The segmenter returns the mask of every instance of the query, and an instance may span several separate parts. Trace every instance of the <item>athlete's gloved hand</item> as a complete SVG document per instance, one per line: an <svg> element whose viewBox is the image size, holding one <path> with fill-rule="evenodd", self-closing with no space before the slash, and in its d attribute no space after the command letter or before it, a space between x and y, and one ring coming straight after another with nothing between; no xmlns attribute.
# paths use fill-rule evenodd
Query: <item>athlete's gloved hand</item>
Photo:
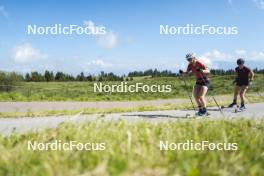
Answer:
<svg viewBox="0 0 264 176"><path fill-rule="evenodd" d="M249 85L252 85L253 84L253 80L251 78L249 81Z"/></svg>
<svg viewBox="0 0 264 176"><path fill-rule="evenodd" d="M200 68L196 68L197 73L198 72L202 72L202 69Z"/></svg>
<svg viewBox="0 0 264 176"><path fill-rule="evenodd" d="M180 69L179 72L181 74L185 73L183 71L183 70Z"/></svg>
<svg viewBox="0 0 264 176"><path fill-rule="evenodd" d="M238 78L234 78L236 79L231 83L234 85L238 82Z"/></svg>

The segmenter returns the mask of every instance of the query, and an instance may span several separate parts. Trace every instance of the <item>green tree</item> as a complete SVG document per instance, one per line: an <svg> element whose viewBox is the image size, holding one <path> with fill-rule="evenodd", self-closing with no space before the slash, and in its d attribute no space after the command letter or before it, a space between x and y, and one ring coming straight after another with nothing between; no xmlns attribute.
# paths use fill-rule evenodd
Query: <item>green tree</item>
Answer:
<svg viewBox="0 0 264 176"><path fill-rule="evenodd" d="M0 70L0 90L3 91L9 91L13 89L17 86L19 85L19 83L23 80L23 76L18 74L14 72L1 72Z"/></svg>
<svg viewBox="0 0 264 176"><path fill-rule="evenodd" d="M52 71L51 72L47 70L46 70L44 74L45 81L49 82L50 81L54 81L54 75Z"/></svg>

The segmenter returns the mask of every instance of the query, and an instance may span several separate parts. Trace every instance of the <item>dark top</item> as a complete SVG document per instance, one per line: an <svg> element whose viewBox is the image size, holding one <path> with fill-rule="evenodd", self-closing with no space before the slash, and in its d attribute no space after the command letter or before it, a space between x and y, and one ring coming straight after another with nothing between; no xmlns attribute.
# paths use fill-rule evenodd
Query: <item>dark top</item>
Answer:
<svg viewBox="0 0 264 176"><path fill-rule="evenodd" d="M238 67L235 68L236 74L237 72L238 78L237 76L238 81L248 81L249 79L249 73L252 71L247 67L245 66L241 69Z"/></svg>

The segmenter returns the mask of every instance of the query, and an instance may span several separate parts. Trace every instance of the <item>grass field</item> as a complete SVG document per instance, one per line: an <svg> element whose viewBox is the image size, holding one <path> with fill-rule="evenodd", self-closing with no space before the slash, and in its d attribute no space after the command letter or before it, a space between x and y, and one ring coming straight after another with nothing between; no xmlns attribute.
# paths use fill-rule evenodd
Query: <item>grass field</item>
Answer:
<svg viewBox="0 0 264 176"><path fill-rule="evenodd" d="M23 134L13 134L9 136L0 136L0 175L12 176L17 175L27 176L34 175L51 175L62 176L74 175L89 176L114 175L135 176L190 175L188 176L217 175L231 176L238 175L262 175L264 171L264 118L252 120L240 119L189 119L159 122L160 123L141 121L130 123L125 121L105 122L101 120L80 124L62 124L57 128ZM86 82L23 83L18 87L9 92L0 92L0 101L123 101L180 98L188 97L182 81L177 78L155 78L143 77L135 79L130 84L141 82L148 84L171 84L173 88L171 93L117 93L107 94L93 93L93 83ZM0 117L10 117L62 115L73 115L81 112L85 114L141 111L192 108L190 103L180 104L166 104L159 106L146 106L119 108L70 110L37 112L14 112L0 113ZM167 141L171 143L185 142L190 139L196 142L208 141L212 143L237 143L239 149L235 151L211 151L207 150L201 151L170 150L162 152L159 147L160 141ZM72 150L68 151L58 150L36 151L28 150L28 141L42 143L48 143L56 141L66 142L75 141L82 143L93 142L106 143L106 149L102 151L84 151ZM212 88L208 95L222 95L229 94L230 99L218 100L221 105L225 104L232 99L231 93L233 89L232 83L233 78L229 76L212 78ZM250 98L250 102L263 102L263 96L258 96L257 92L264 92L263 75L257 75L253 85L249 90L248 98ZM188 78L187 82L190 93L195 80ZM208 105L215 106L211 99ZM115 84L118 82L110 82L104 84Z"/></svg>
<svg viewBox="0 0 264 176"><path fill-rule="evenodd" d="M66 124L62 124L58 129L49 129L38 133L14 134L8 137L0 137L0 146L1 150L0 161L0 175L23 175L27 176L34 175L65 175L127 175L131 176L154 175L160 176L165 175L187 175L191 176L206 175L224 175L228 176L241 175L262 175L264 172L264 120L244 120L240 119L232 120L215 120L205 119L197 120L188 119L169 122L158 123L139 121L141 122L130 123L123 121L110 123L101 121L86 123L80 125ZM34 151L26 149L28 141L34 141L46 143L55 141L53 140L61 140L62 142L77 141L82 143L93 142L105 143L106 149L102 151L54 151L50 150L46 151ZM208 141L214 143L222 142L237 143L239 149L235 151L194 151L175 150L161 151L158 144L162 140L170 143L185 142L192 139L195 142Z"/></svg>
<svg viewBox="0 0 264 176"><path fill-rule="evenodd" d="M181 98L186 98L187 96L186 90L190 93L193 89L194 81L192 77L187 79L188 89L185 88L183 81L178 78L157 78L143 77L139 78L136 78L132 81L129 82L129 84L134 84L138 82L141 82L148 85L155 84L163 85L166 84L172 84L172 91L169 93L147 93L143 92L133 93L93 93L93 82L33 82L23 83L9 92L0 92L0 101L121 101L144 100L164 99ZM235 78L232 76L215 76L211 78L211 88L208 94L219 95L230 94L233 90L232 82ZM249 90L249 92L264 92L264 75L257 75L253 85ZM120 84L120 82L103 82L103 84Z"/></svg>

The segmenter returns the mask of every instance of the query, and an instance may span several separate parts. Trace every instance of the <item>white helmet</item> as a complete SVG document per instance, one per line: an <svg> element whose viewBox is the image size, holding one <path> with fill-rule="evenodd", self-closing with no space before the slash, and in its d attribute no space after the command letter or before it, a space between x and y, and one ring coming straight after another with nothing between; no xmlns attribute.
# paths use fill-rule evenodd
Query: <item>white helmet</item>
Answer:
<svg viewBox="0 0 264 176"><path fill-rule="evenodd" d="M195 54L193 53L189 53L187 54L186 55L186 59L189 60L195 58Z"/></svg>

